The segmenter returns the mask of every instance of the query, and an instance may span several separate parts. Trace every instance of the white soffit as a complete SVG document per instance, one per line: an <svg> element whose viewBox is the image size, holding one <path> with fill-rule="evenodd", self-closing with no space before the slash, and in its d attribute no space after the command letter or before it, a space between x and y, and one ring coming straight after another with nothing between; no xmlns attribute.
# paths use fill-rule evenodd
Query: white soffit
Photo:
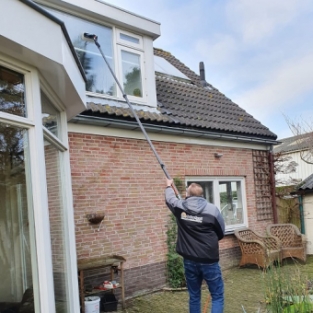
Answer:
<svg viewBox="0 0 313 313"><path fill-rule="evenodd" d="M85 82L73 55L60 25L27 5L17 0L1 0L1 6L6 10L0 10L0 52L37 68L41 74L53 89L63 103L66 107L68 120L86 109L85 99Z"/></svg>

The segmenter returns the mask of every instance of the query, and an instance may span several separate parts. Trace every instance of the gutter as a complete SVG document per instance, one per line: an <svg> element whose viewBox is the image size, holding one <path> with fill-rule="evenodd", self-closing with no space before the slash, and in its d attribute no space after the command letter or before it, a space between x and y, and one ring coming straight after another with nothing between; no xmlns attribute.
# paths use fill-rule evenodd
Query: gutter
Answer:
<svg viewBox="0 0 313 313"><path fill-rule="evenodd" d="M182 136L186 136L198 138L203 138L221 140L236 141L259 144L275 145L278 142L275 140L259 138L251 138L238 135L228 134L223 134L210 131L204 131L164 126L142 123L145 129L153 133L161 133ZM70 122L80 124L87 124L95 126L109 127L125 129L136 131L134 130L140 130L137 122L129 121L123 121L114 119L89 116L82 115L80 114L70 120Z"/></svg>

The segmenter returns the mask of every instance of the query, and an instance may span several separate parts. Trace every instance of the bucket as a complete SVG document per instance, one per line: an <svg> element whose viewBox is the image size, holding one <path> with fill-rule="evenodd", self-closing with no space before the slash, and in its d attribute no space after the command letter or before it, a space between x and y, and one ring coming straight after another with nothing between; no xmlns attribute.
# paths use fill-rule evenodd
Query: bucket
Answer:
<svg viewBox="0 0 313 313"><path fill-rule="evenodd" d="M87 296L89 297L85 297L85 313L100 313L100 297L96 296Z"/></svg>

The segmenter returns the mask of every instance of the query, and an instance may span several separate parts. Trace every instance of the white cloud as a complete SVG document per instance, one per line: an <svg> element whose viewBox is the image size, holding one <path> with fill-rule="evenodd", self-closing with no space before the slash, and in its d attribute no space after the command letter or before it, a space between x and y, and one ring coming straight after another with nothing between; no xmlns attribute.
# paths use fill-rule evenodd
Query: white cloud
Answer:
<svg viewBox="0 0 313 313"><path fill-rule="evenodd" d="M313 60L313 53L309 53L299 58L289 59L287 60L277 68L273 68L269 74L267 79L254 88L250 89L243 93L234 100L245 108L249 112L253 111L259 113L263 116L273 113L273 109L284 111L287 107L297 103L297 98L301 97L312 90L313 82L313 72L312 68Z"/></svg>
<svg viewBox="0 0 313 313"><path fill-rule="evenodd" d="M254 44L259 42L265 38L270 37L276 32L306 11L308 7L312 5L309 0L264 0L260 1L242 0L238 0L236 1L229 1L227 7L227 12L228 18L233 28L241 35L243 43L250 44Z"/></svg>
<svg viewBox="0 0 313 313"><path fill-rule="evenodd" d="M208 60L210 63L227 65L233 63L237 55L238 45L233 37L229 35L225 34L219 34L214 35L213 41L206 38L201 37L196 41L194 49L198 55L204 59Z"/></svg>

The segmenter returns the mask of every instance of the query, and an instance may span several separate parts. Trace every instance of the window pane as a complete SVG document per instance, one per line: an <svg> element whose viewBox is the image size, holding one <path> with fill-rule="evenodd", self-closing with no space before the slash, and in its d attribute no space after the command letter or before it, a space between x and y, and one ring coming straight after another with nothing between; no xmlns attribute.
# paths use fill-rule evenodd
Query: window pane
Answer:
<svg viewBox="0 0 313 313"><path fill-rule="evenodd" d="M0 312L13 312L12 306L16 306L21 302L22 298L28 302L23 305L23 310L30 312L34 312L34 305L32 287L31 245L35 244L30 239L31 228L33 224L29 219L31 215L28 205L27 194L27 184L26 173L29 172L25 156L28 148L27 135L27 131L21 128L15 127L0 123L0 225L0 282L0 303L6 302L7 307L0 306Z"/></svg>
<svg viewBox="0 0 313 313"><path fill-rule="evenodd" d="M45 127L52 133L56 136L58 136L58 117L59 113L55 108L52 103L46 95L41 91L41 98L42 118L42 123L44 127Z"/></svg>
<svg viewBox="0 0 313 313"><path fill-rule="evenodd" d="M54 283L55 297L57 312L61 309L61 312L69 312L69 301L67 281L66 250L64 238L67 236L64 233L66 221L64 217L64 208L62 198L62 189L60 163L60 152L52 145L45 140L45 158L48 196L48 200L50 227L53 271Z"/></svg>
<svg viewBox="0 0 313 313"><path fill-rule="evenodd" d="M86 33L94 34L98 36L98 41L105 56L113 71L114 71L113 48L113 36L112 29L109 27L103 26L74 16L45 7L46 10L64 22L74 47L87 76L86 90L88 91L116 96L116 85L114 79L107 66L94 41L87 41L83 38L83 34Z"/></svg>
<svg viewBox="0 0 313 313"><path fill-rule="evenodd" d="M243 213L242 200L241 185L240 181L219 181L220 206L221 212L225 220L226 225L240 224L243 223Z"/></svg>
<svg viewBox="0 0 313 313"><path fill-rule="evenodd" d="M0 66L0 111L7 113L16 115L26 117L25 91L24 84L24 79L23 75L6 68Z"/></svg>
<svg viewBox="0 0 313 313"><path fill-rule="evenodd" d="M123 33L120 33L120 39L131 42L132 43L139 44L140 42L138 38L127 35Z"/></svg>
<svg viewBox="0 0 313 313"><path fill-rule="evenodd" d="M140 55L126 51L123 50L121 51L122 59L123 83L124 87L124 92L128 95L130 95L138 97L142 97L142 81L141 74L140 59Z"/></svg>

